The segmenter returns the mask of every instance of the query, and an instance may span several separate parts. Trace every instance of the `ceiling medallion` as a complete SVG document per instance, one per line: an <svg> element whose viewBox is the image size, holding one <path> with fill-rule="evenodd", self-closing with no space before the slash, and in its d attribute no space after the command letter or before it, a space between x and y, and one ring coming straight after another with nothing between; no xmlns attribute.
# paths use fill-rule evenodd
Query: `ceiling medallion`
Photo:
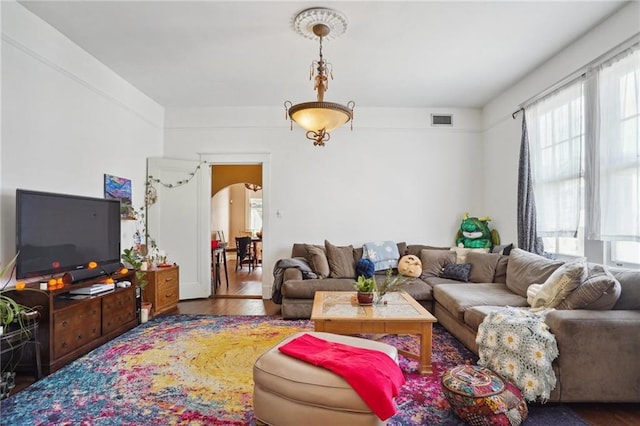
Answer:
<svg viewBox="0 0 640 426"><path fill-rule="evenodd" d="M294 121L301 127L306 130L306 137L314 142L314 146L323 146L330 138L329 132L351 121L351 130L353 122L353 109L356 104L352 101L348 102L346 106L336 103L324 101L324 94L328 89L328 82L329 78L333 79L332 65L324 60L322 49L322 42L326 39L335 39L346 31L348 21L342 13L331 9L323 8L312 8L299 12L294 21L294 28L301 35L307 38L319 40L319 60L312 61L310 79L314 78L314 88L317 92L317 101L302 103L294 105L289 101L284 102L286 113L291 122L291 130Z"/></svg>
<svg viewBox="0 0 640 426"><path fill-rule="evenodd" d="M293 25L296 32L306 38L314 40L318 40L318 35L315 34L313 29L315 25L322 24L329 28L329 33L322 37L326 40L332 40L337 38L346 32L348 21L345 15L338 11L332 9L319 7L317 8L310 8L302 11L295 17Z"/></svg>

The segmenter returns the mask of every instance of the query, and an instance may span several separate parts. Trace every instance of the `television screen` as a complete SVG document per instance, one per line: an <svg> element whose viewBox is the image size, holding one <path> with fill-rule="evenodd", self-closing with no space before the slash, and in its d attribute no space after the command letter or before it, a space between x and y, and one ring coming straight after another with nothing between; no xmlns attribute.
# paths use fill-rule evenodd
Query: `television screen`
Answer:
<svg viewBox="0 0 640 426"><path fill-rule="evenodd" d="M16 194L16 243L19 254L16 266L16 275L18 279L59 273L86 268L89 262L94 261L102 265L120 262L120 201L61 194L40 192L17 189Z"/></svg>

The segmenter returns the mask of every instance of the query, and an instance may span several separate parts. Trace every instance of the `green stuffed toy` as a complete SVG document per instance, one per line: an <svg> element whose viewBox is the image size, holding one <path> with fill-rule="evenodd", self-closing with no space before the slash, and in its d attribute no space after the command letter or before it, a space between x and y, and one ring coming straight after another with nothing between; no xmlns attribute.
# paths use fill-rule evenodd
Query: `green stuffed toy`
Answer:
<svg viewBox="0 0 640 426"><path fill-rule="evenodd" d="M500 238L498 232L495 230L490 230L488 224L491 219L488 217L469 217L468 213L464 213L460 228L457 233L456 238L456 244L458 247L475 248L487 248L492 249L494 245L500 245Z"/></svg>

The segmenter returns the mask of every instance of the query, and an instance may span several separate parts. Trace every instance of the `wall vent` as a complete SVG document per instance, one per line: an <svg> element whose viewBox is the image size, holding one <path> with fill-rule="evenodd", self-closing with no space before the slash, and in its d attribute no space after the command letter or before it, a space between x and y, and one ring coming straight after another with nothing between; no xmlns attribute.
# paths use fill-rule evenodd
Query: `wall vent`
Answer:
<svg viewBox="0 0 640 426"><path fill-rule="evenodd" d="M452 114L431 114L431 126L449 126L449 127L453 126L452 118Z"/></svg>

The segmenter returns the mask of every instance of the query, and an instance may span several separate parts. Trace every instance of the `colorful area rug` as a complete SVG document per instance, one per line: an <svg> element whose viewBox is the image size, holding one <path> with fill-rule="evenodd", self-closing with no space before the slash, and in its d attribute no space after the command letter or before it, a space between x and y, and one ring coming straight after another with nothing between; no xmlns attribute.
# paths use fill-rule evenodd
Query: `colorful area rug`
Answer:
<svg viewBox="0 0 640 426"><path fill-rule="evenodd" d="M0 403L1 423L5 425L225 425L253 425L252 398L252 366L259 355L291 333L313 329L311 321L291 321L268 317L244 316L173 315L157 318L128 332ZM389 425L462 425L462 421L453 414L440 389L440 377L449 367L466 362L475 363L478 358L436 323L433 340L433 376L423 376L417 373L417 362L402 356L399 362L407 380L397 400L398 413L389 420ZM585 425L567 406L546 404L541 406L530 405L530 415L525 425ZM417 352L417 337L387 335L379 339L412 352Z"/></svg>

